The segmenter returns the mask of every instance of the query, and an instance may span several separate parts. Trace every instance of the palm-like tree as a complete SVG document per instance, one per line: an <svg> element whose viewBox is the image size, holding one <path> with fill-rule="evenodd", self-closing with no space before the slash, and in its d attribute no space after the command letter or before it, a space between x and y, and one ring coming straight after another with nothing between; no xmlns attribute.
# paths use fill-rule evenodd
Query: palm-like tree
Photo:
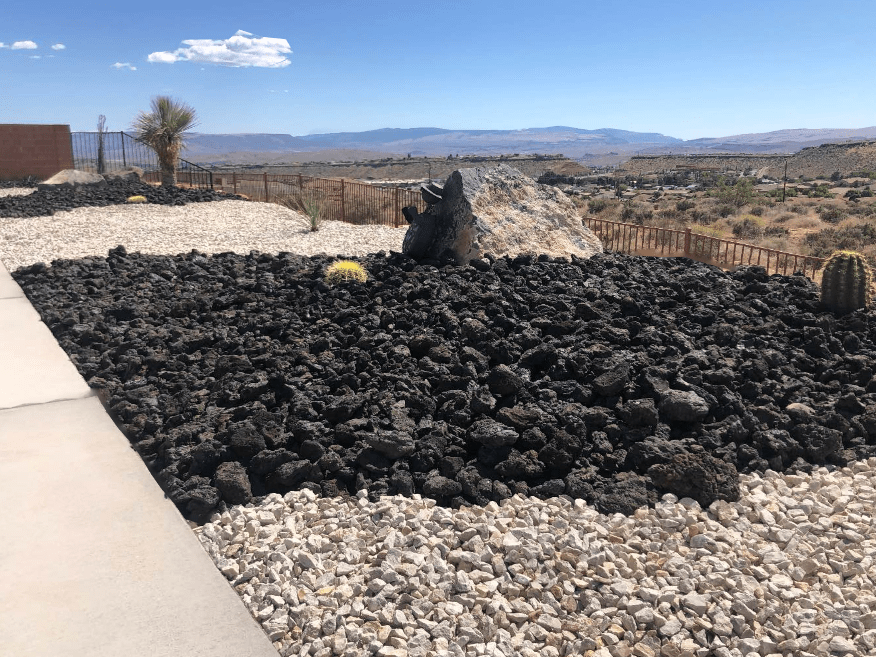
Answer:
<svg viewBox="0 0 876 657"><path fill-rule="evenodd" d="M165 96L157 96L151 100L151 113L141 112L134 121L132 128L137 139L148 145L156 152L161 169L161 181L163 185L176 185L176 169L180 153L184 145L185 132L198 124L195 110L188 105Z"/></svg>

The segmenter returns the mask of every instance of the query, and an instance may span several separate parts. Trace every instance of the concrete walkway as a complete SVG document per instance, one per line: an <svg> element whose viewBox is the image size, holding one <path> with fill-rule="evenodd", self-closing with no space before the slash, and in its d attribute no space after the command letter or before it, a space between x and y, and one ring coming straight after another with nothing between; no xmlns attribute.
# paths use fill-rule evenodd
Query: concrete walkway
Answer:
<svg viewBox="0 0 876 657"><path fill-rule="evenodd" d="M3 502L0 555L0 656L30 657L277 657L276 650L200 545L196 537L100 404L5 268L0 263L0 498Z"/></svg>

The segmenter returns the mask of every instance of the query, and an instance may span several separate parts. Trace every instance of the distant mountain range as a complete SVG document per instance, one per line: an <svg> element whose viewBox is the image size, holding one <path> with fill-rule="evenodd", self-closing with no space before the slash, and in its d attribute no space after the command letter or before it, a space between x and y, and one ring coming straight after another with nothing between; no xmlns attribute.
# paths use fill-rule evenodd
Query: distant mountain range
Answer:
<svg viewBox="0 0 876 657"><path fill-rule="evenodd" d="M294 136L286 134L190 134L183 157L192 161L209 163L240 162L242 157L251 162L303 161L312 153L329 151L341 158L363 159L390 155L445 156L452 154L491 155L518 153L561 154L588 164L607 164L619 162L635 154L743 152L752 153L793 153L803 148L831 142L876 139L876 126L857 129L792 129L724 137L683 140L657 133L644 133L608 128L591 130L562 126L513 130L452 130L437 128L383 129L360 132L348 132Z"/></svg>

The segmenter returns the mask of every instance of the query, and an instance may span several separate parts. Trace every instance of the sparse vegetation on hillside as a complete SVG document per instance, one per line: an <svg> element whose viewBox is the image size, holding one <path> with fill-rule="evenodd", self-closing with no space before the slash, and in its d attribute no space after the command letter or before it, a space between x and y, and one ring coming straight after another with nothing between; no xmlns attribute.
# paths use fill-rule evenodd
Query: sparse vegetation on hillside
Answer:
<svg viewBox="0 0 876 657"><path fill-rule="evenodd" d="M760 184L753 176L730 178L711 172L683 171L649 176L595 177L575 179L577 193L572 197L584 216L597 216L601 219L678 230L690 228L693 233L743 242L783 251L822 258L839 249L852 249L862 252L876 266L876 196L868 185L870 179L858 172L829 181L827 177L787 184L783 203L781 183ZM622 184L627 188L618 200L617 191Z"/></svg>

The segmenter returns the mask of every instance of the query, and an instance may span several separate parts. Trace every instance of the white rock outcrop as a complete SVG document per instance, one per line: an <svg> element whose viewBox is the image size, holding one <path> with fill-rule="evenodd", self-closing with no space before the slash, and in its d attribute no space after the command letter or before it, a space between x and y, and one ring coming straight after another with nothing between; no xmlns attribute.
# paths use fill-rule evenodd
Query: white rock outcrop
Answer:
<svg viewBox="0 0 876 657"><path fill-rule="evenodd" d="M436 258L450 254L459 265L492 253L496 257L528 254L587 258L602 251L601 241L583 223L572 201L561 191L549 186L539 184L516 169L503 164L496 167L463 169L453 172L445 182L440 200L413 219L406 242L405 252L419 258Z"/></svg>

